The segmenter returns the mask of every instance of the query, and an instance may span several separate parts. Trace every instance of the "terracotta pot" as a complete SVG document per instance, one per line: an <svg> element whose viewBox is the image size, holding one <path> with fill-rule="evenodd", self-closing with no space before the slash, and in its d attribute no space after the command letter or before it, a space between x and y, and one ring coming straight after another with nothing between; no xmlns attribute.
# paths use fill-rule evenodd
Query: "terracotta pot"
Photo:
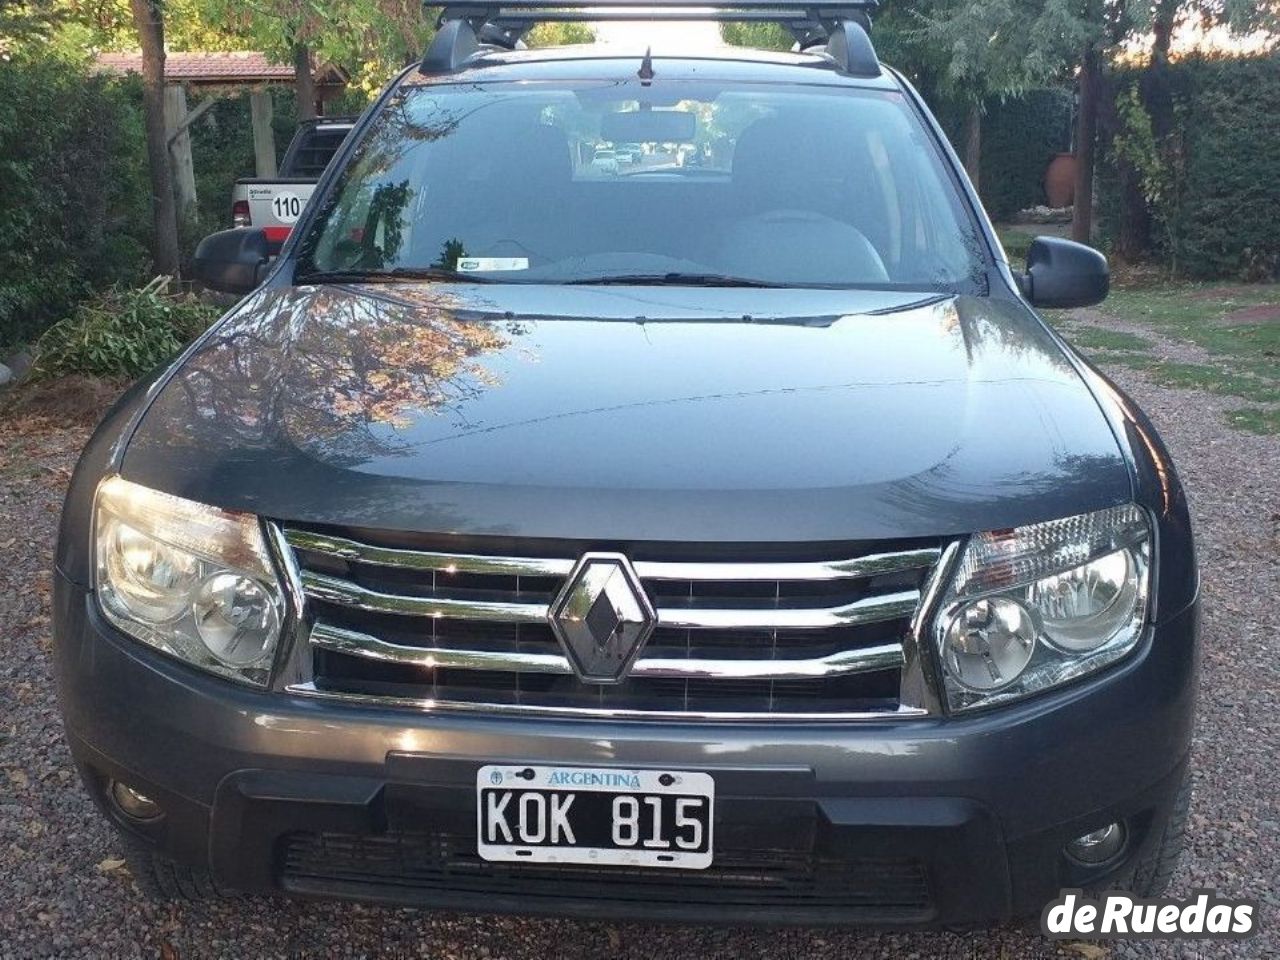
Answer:
<svg viewBox="0 0 1280 960"><path fill-rule="evenodd" d="M1075 155L1071 153L1058 153L1050 163L1045 173L1045 188L1049 207L1057 209L1069 206L1073 204L1076 168L1077 164Z"/></svg>

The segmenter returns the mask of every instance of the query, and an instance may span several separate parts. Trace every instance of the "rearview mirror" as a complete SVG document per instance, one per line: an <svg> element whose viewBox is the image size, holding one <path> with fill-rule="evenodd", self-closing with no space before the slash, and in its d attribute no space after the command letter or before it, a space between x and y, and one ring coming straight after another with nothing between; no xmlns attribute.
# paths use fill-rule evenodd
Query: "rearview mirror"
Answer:
<svg viewBox="0 0 1280 960"><path fill-rule="evenodd" d="M218 232L205 237L198 245L194 257L194 278L211 289L232 294L247 294L257 287L265 273L270 258L269 245L265 232L260 228L239 228Z"/></svg>
<svg viewBox="0 0 1280 960"><path fill-rule="evenodd" d="M601 119L601 138L614 143L691 143L696 139L697 117L693 112L679 110L641 110L604 113Z"/></svg>
<svg viewBox="0 0 1280 960"><path fill-rule="evenodd" d="M1103 302L1109 291L1109 269L1105 256L1091 247L1058 237L1042 236L1033 240L1028 253L1026 274L1019 278L1023 294L1036 307L1057 309L1088 306Z"/></svg>

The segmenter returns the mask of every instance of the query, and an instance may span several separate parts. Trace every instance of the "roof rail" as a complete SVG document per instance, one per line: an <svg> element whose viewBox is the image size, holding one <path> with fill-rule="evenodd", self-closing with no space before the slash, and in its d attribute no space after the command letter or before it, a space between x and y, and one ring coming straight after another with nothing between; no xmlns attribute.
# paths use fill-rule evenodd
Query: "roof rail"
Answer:
<svg viewBox="0 0 1280 960"><path fill-rule="evenodd" d="M770 22L787 27L802 50L822 45L841 71L856 77L876 77L882 71L869 35L870 15L878 8L880 0L639 0L603 0L517 0L511 3L458 3L444 7L439 17L436 34L422 60L420 71L425 74L447 74L455 72L472 56L483 48L515 49L529 30L538 23L661 21Z"/></svg>

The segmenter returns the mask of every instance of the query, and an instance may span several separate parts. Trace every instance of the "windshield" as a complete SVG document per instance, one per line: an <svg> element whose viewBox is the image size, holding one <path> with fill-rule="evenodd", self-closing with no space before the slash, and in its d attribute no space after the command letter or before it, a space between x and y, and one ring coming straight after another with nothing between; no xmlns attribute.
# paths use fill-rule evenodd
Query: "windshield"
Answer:
<svg viewBox="0 0 1280 960"><path fill-rule="evenodd" d="M635 82L436 85L403 88L392 97L368 130L300 245L298 278L348 275L429 276L490 282L582 283L647 282L945 290L971 290L983 274L981 247L929 136L900 93L860 89L680 82L649 86Z"/></svg>

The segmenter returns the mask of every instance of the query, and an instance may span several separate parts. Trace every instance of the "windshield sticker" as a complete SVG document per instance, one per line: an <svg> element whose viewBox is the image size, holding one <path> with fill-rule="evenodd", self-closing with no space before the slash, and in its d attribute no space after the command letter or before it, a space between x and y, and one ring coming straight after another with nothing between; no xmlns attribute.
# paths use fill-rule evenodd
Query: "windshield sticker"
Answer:
<svg viewBox="0 0 1280 960"><path fill-rule="evenodd" d="M477 257L465 257L459 259L456 268L458 272L490 272L527 270L529 266L528 258L499 258Z"/></svg>

